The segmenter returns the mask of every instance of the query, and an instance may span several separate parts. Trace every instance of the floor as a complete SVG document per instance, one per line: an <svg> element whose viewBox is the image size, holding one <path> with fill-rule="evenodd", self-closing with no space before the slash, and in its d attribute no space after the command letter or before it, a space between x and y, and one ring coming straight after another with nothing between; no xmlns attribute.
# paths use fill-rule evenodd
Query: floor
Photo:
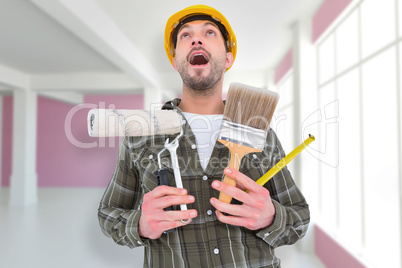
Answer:
<svg viewBox="0 0 402 268"><path fill-rule="evenodd" d="M39 267L43 268L52 267L65 268L95 267L100 268L105 267L142 267L143 257L143 248L130 249L116 245L113 241L102 234L98 225L97 214L98 203L105 189L94 188L39 188L38 194L39 198L38 204L25 207L8 207L9 188L0 188L0 267L14 268L25 267ZM282 261L282 268L325 268L314 255L303 254L294 246L286 246L278 249L277 253Z"/></svg>

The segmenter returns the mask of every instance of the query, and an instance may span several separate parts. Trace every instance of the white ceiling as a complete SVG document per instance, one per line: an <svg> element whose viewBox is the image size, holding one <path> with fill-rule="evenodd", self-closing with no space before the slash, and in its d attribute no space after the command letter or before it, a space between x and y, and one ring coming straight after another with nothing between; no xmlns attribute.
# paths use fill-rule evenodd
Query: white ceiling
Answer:
<svg viewBox="0 0 402 268"><path fill-rule="evenodd" d="M72 33L67 30L28 0L0 0L0 64L4 65L27 74L41 74L64 73L88 71L113 71L118 72L118 69L98 53L92 49Z"/></svg>
<svg viewBox="0 0 402 268"><path fill-rule="evenodd" d="M118 88L126 90L152 86L165 88L177 93L181 90L180 79L171 66L165 54L163 40L164 29L166 21L173 13L190 5L201 3L212 6L222 12L229 21L236 34L238 46L238 55L234 65L227 75L230 79L250 78L260 84L265 82L268 72L273 70L291 46L291 25L298 19L312 15L324 0L261 0L235 1L231 0L207 1L178 0L174 1L156 0L148 1L124 0L0 0L0 66L31 78L39 88L59 88L57 81L74 80L73 86L63 85L63 91L88 92L89 87L92 93L97 93L96 85L89 86L88 81L79 84L85 74L92 74L88 77L94 80L104 74L114 77L108 87L100 88L99 93ZM5 84L0 73L0 84Z"/></svg>

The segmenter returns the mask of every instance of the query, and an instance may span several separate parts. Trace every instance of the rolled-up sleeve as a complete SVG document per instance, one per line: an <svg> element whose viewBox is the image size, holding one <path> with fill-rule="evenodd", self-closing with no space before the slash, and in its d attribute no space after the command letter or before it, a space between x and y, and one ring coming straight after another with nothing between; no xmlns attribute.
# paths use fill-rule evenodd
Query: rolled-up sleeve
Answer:
<svg viewBox="0 0 402 268"><path fill-rule="evenodd" d="M127 246L131 248L148 245L147 239L142 239L138 233L139 220L141 216L141 205L143 194L140 184L138 173L131 158L130 150L128 146L128 139L126 138L121 141L119 151L118 160L115 171L107 188L103 196L98 209L98 219L102 232L107 236L112 238L117 244Z"/></svg>
<svg viewBox="0 0 402 268"><path fill-rule="evenodd" d="M293 244L300 239L306 234L310 220L310 214L309 207L303 195L295 183L287 167L285 167L280 171L264 186L270 191L271 198L275 209L275 217L273 223L268 227L261 229L256 232L256 235L262 239L267 243L274 248L280 246ZM276 135L273 131L270 131L270 140L274 149L272 159L274 160L271 165L274 165L285 156L285 154L279 141Z"/></svg>

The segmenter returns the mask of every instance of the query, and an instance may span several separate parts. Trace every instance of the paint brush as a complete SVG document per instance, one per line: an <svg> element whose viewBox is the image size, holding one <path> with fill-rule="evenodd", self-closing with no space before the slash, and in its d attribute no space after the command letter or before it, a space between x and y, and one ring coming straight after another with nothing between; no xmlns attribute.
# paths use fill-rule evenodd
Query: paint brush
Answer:
<svg viewBox="0 0 402 268"><path fill-rule="evenodd" d="M231 83L229 87L224 113L222 125L218 138L218 141L228 148L230 152L230 158L228 167L239 171L242 158L248 153L259 152L264 148L271 120L277 104L279 97L278 93L264 89L254 87L239 83ZM232 197L220 192L219 200L227 203L231 202ZM223 179L224 183L234 186L236 185L236 181L225 175Z"/></svg>

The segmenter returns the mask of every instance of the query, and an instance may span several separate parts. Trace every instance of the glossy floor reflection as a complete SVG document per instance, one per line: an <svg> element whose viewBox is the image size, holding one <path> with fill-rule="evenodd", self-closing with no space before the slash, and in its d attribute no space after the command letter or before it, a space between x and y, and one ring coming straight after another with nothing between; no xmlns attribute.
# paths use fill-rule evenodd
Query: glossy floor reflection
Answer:
<svg viewBox="0 0 402 268"><path fill-rule="evenodd" d="M143 259L143 248L131 249L117 245L110 239L105 237L101 232L98 224L97 215L98 204L105 189L81 188L39 188L38 192L39 196L38 204L22 208L8 206L9 188L0 188L0 267L39 267L43 268L50 267L66 268L73 267L77 268L84 267L123 267L142 267ZM277 253L282 261L282 267L319 268L324 267L315 257L301 253L293 246L278 248Z"/></svg>

